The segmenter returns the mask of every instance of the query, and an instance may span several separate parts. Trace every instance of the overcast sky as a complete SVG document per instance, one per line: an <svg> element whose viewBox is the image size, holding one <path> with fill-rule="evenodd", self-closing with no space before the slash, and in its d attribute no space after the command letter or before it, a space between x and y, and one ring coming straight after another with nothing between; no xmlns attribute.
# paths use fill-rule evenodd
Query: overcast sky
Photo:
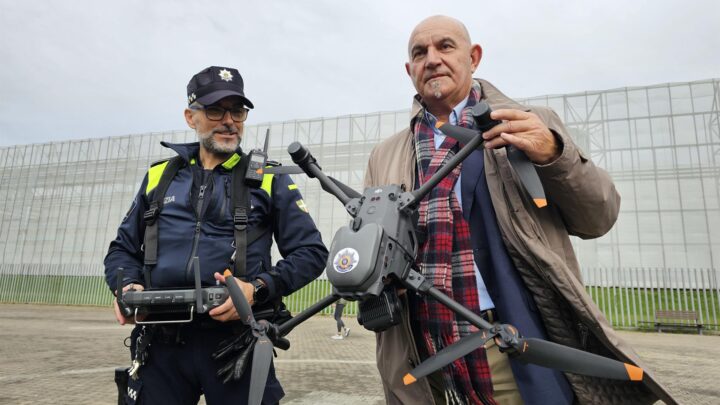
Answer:
<svg viewBox="0 0 720 405"><path fill-rule="evenodd" d="M0 146L122 135L187 128L182 113L185 106L187 82L193 74L210 65L237 67L246 81L246 95L256 104L247 124L407 109L414 91L405 70L408 37L414 26L424 18L438 13L456 17L466 24L473 40L484 48L483 58L476 74L490 81L510 96L522 97L715 78L720 77L720 0L492 1L344 1L318 0L212 1L148 0L98 1L0 0Z"/></svg>

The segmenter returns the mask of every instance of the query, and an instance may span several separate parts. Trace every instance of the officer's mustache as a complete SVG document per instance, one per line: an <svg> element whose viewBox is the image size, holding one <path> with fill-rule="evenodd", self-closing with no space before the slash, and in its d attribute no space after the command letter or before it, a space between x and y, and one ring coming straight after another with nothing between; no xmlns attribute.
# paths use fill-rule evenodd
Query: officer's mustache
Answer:
<svg viewBox="0 0 720 405"><path fill-rule="evenodd" d="M239 132L238 128L234 125L232 125L222 124L222 128L216 128L212 130L210 134L213 135L217 133L233 133L231 132L239 133Z"/></svg>

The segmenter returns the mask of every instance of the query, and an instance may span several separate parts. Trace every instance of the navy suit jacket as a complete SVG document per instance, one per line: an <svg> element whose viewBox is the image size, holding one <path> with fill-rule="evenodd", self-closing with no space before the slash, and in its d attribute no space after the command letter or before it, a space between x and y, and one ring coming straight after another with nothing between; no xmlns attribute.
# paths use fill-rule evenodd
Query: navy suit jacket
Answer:
<svg viewBox="0 0 720 405"><path fill-rule="evenodd" d="M524 337L547 339L541 318L533 299L519 275L506 250L499 230L485 176L483 150L476 150L463 163L461 170L461 186L463 215L469 225L474 256L484 282L493 301L500 323L514 325ZM564 375L560 372L543 367L524 364L511 358L511 365L517 385L526 404L571 404L573 400L572 390Z"/></svg>

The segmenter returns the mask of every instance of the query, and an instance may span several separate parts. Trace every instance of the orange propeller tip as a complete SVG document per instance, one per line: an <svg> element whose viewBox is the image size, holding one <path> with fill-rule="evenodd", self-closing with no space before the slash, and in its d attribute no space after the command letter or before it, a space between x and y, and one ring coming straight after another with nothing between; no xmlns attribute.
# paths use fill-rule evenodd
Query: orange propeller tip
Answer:
<svg viewBox="0 0 720 405"><path fill-rule="evenodd" d="M223 274L224 277L231 277L232 275L232 273L229 269L225 269L224 273Z"/></svg>
<svg viewBox="0 0 720 405"><path fill-rule="evenodd" d="M416 378L409 373L403 377L404 386L405 385L409 385L417 381Z"/></svg>
<svg viewBox="0 0 720 405"><path fill-rule="evenodd" d="M538 208L542 208L546 206L547 206L547 201L546 199L536 198L532 200L534 201L534 202Z"/></svg>
<svg viewBox="0 0 720 405"><path fill-rule="evenodd" d="M632 381L642 381L644 372L642 369L633 365L625 363L625 367L627 371L629 378Z"/></svg>

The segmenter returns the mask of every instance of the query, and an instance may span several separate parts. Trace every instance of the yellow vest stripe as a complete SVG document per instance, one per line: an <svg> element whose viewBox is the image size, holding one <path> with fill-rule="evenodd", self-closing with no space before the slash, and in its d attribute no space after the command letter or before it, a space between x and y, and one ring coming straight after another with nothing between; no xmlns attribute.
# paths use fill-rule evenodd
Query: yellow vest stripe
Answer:
<svg viewBox="0 0 720 405"><path fill-rule="evenodd" d="M165 161L150 168L148 172L148 183L146 187L146 195L150 193L155 188L158 186L162 174L170 161ZM272 196L272 183L274 174L264 174L261 189L265 191L270 196ZM223 163L223 167L230 170L240 161L240 156L234 153L233 156ZM298 187L294 184L289 186L289 189L295 189Z"/></svg>
<svg viewBox="0 0 720 405"><path fill-rule="evenodd" d="M230 158L225 161L222 165L226 170L232 170L233 167L240 161L241 157L236 153L234 153Z"/></svg>
<svg viewBox="0 0 720 405"><path fill-rule="evenodd" d="M265 191L268 195L268 196L272 196L272 183L274 174L264 174L263 179L261 186L261 189Z"/></svg>
<svg viewBox="0 0 720 405"><path fill-rule="evenodd" d="M163 172L167 165L168 165L169 161L164 162L151 167L148 172L148 182L146 188L146 195L148 194L158 185Z"/></svg>

